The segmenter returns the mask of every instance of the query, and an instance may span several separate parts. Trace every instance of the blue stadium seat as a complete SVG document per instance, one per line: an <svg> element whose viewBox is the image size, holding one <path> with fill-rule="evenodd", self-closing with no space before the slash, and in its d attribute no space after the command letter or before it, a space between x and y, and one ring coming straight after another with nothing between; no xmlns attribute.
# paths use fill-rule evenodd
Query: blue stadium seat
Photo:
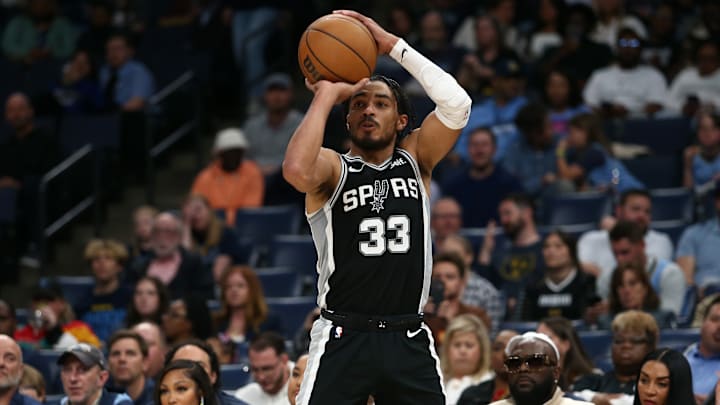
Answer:
<svg viewBox="0 0 720 405"><path fill-rule="evenodd" d="M483 245L484 239L487 233L487 228L461 228L458 233L462 236L469 240L473 247L473 251L477 254ZM498 247L503 246L508 240L506 236L504 235L502 227L498 226L496 228L496 232L494 237L495 241L495 246Z"/></svg>
<svg viewBox="0 0 720 405"><path fill-rule="evenodd" d="M284 336L288 339L293 339L296 332L302 325L307 315L317 306L315 296L309 297L296 297L274 298L268 298L266 301L270 310L278 315L282 321L284 332Z"/></svg>
<svg viewBox="0 0 720 405"><path fill-rule="evenodd" d="M228 391L233 391L245 385L250 381L251 377L249 366L246 364L228 364L226 365L222 365L220 371L221 389Z"/></svg>
<svg viewBox="0 0 720 405"><path fill-rule="evenodd" d="M538 226L538 233L544 238L546 235L555 230L559 230L573 237L577 241L583 233L593 230L597 230L597 224L591 223L585 224L578 224L568 225L550 226L548 225Z"/></svg>
<svg viewBox="0 0 720 405"><path fill-rule="evenodd" d="M302 275L316 277L316 271L317 255L311 235L279 235L274 238L270 247L268 261L270 266L277 267L288 267L293 269Z"/></svg>
<svg viewBox="0 0 720 405"><path fill-rule="evenodd" d="M299 232L301 217L300 209L296 206L292 205L285 205L283 206L270 206L255 208L241 209L237 211L235 226L236 231L240 239L250 239L257 245L268 247L275 236L285 234L296 234Z"/></svg>
<svg viewBox="0 0 720 405"><path fill-rule="evenodd" d="M609 354L612 343L612 332L608 330L594 330L592 331L582 331L578 332L579 337L583 347L588 355L592 359Z"/></svg>
<svg viewBox="0 0 720 405"><path fill-rule="evenodd" d="M686 188L669 188L665 189L656 189L650 190L652 205L652 218L654 221L677 220L684 220L689 223L693 220L694 208L694 198L691 190Z"/></svg>
<svg viewBox="0 0 720 405"><path fill-rule="evenodd" d="M677 246L678 241L689 222L687 222L684 220L678 220L656 221L653 220L650 227L654 230L668 234L672 241L674 246Z"/></svg>
<svg viewBox="0 0 720 405"><path fill-rule="evenodd" d="M60 403L62 399L66 395L63 393L61 394L46 395L44 405L60 405Z"/></svg>
<svg viewBox="0 0 720 405"><path fill-rule="evenodd" d="M682 352L691 344L699 342L700 337L700 333L699 329L663 329L660 334L660 340L657 347L668 347Z"/></svg>
<svg viewBox="0 0 720 405"><path fill-rule="evenodd" d="M67 114L62 120L59 131L59 140L63 153L68 154L78 149L88 143L99 149L117 149L120 142L120 125L119 116L115 114L92 115L72 114Z"/></svg>
<svg viewBox="0 0 720 405"><path fill-rule="evenodd" d="M683 304L680 312L677 317L677 322L680 327L688 327L692 321L695 311L696 306L698 302L698 291L696 286L692 285L687 287L685 295L683 300Z"/></svg>
<svg viewBox="0 0 720 405"><path fill-rule="evenodd" d="M643 156L632 159L622 161L630 172L648 188L651 189L680 187L682 184L682 161L679 154L671 155L657 155Z"/></svg>
<svg viewBox="0 0 720 405"><path fill-rule="evenodd" d="M641 118L637 119L628 119L623 121L619 129L619 132L614 135L615 140L627 143L638 144L648 146L654 154L663 155L673 155L681 153L684 148L689 145L692 136L692 132L689 119L685 118Z"/></svg>
<svg viewBox="0 0 720 405"><path fill-rule="evenodd" d="M544 224L557 226L562 225L587 224L597 225L600 221L602 217L610 212L611 201L608 195L604 192L580 192L563 194L548 198L544 202Z"/></svg>
<svg viewBox="0 0 720 405"><path fill-rule="evenodd" d="M18 198L16 189L7 187L2 187L0 190L0 224L12 224L16 222L17 199Z"/></svg>
<svg viewBox="0 0 720 405"><path fill-rule="evenodd" d="M499 330L503 330L507 329L509 330L513 330L519 333L522 333L530 331L535 331L539 323L535 321L504 321L500 323Z"/></svg>
<svg viewBox="0 0 720 405"><path fill-rule="evenodd" d="M212 313L217 311L221 308L221 304L220 300L213 299L211 300L207 300L206 303L208 310Z"/></svg>
<svg viewBox="0 0 720 405"><path fill-rule="evenodd" d="M296 271L290 268L280 268L256 268L256 273L261 283L265 297L293 297L299 295L301 287L301 282L300 274Z"/></svg>
<svg viewBox="0 0 720 405"><path fill-rule="evenodd" d="M48 394L58 394L62 393L62 384L60 378L60 368L57 364L57 360L63 352L61 351L45 350L23 350L24 363L32 366L38 370L43 376L46 386L46 390Z"/></svg>
<svg viewBox="0 0 720 405"><path fill-rule="evenodd" d="M81 300L86 298L94 286L94 280L92 276L58 276L56 277L44 277L40 279L39 284L40 287L48 287L54 282L58 284L62 290L65 299L73 308L77 307Z"/></svg>
<svg viewBox="0 0 720 405"><path fill-rule="evenodd" d="M15 313L16 321L18 326L26 325L29 315L30 308L16 308Z"/></svg>

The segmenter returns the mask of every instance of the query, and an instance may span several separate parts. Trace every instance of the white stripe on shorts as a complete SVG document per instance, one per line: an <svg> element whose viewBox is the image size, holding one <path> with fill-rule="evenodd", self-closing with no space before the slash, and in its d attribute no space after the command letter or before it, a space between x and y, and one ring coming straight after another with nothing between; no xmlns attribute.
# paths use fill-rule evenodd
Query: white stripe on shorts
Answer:
<svg viewBox="0 0 720 405"><path fill-rule="evenodd" d="M308 405L313 389L317 375L321 358L324 353L326 345L330 337L330 332L333 326L331 321L326 319L321 316L314 323L310 335L311 341L310 341L308 361L299 392L296 401L296 405Z"/></svg>
<svg viewBox="0 0 720 405"><path fill-rule="evenodd" d="M425 330L429 340L429 350L431 355L435 361L436 365L436 369L440 384L442 392L444 397L447 398L447 396L444 385L443 380L443 376L440 364L440 360L436 352L434 342L433 335L429 327L422 321L421 328Z"/></svg>

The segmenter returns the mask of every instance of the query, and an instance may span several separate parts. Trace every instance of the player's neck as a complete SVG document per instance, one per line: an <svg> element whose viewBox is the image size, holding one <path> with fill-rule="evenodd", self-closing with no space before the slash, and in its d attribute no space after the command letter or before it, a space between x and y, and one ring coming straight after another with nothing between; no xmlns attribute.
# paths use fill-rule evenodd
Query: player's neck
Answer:
<svg viewBox="0 0 720 405"><path fill-rule="evenodd" d="M363 149L353 144L351 147L349 152L350 156L356 156L362 158L364 162L370 163L375 165L379 165L387 161L393 154L395 146L391 145L379 150L371 150Z"/></svg>

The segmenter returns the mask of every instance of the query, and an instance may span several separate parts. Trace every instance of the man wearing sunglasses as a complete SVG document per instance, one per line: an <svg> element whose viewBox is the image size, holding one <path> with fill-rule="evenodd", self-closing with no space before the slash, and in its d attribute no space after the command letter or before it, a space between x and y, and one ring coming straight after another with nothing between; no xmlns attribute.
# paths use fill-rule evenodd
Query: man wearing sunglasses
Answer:
<svg viewBox="0 0 720 405"><path fill-rule="evenodd" d="M577 405L589 403L566 398L558 385L558 380L560 376L560 368L558 364L559 354L557 347L547 335L534 332L527 332L524 334L511 338L505 350L505 368L509 375L509 386L511 398L491 403L496 405Z"/></svg>

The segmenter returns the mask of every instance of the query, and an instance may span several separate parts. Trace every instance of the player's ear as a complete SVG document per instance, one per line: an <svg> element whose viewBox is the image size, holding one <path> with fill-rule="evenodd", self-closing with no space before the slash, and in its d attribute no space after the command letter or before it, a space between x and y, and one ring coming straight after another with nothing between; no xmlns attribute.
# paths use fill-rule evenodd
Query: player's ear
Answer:
<svg viewBox="0 0 720 405"><path fill-rule="evenodd" d="M400 114L396 122L396 131L402 131L407 126L408 122L408 115L406 114Z"/></svg>

